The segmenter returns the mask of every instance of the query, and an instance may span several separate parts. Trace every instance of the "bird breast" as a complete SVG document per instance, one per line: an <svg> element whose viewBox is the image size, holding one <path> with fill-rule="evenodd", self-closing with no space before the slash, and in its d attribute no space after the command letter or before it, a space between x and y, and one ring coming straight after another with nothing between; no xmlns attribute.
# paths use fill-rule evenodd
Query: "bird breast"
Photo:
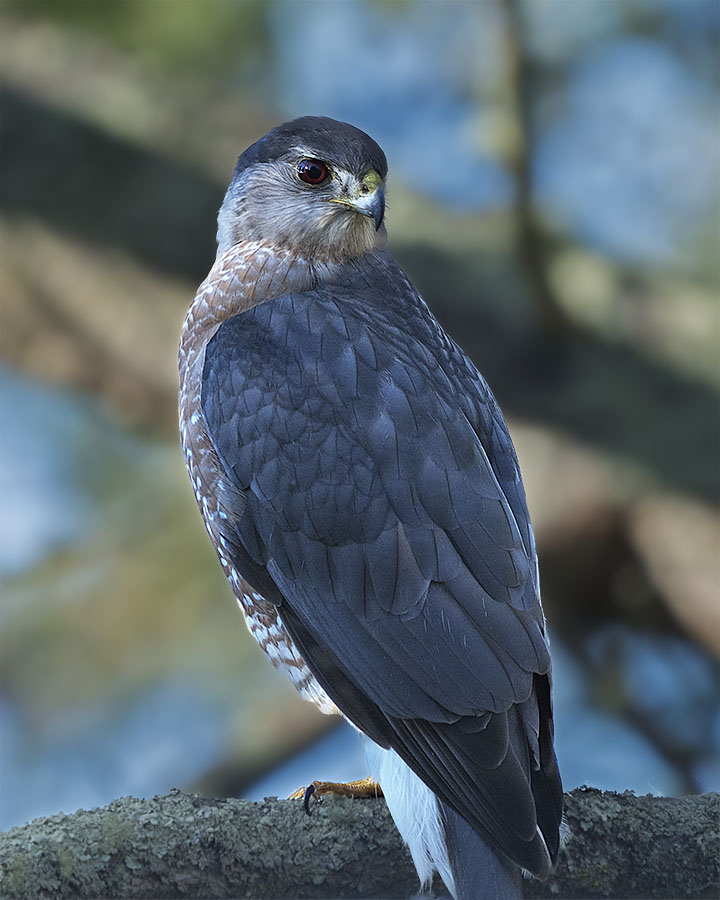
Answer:
<svg viewBox="0 0 720 900"><path fill-rule="evenodd" d="M246 242L235 247L218 257L208 276L201 285L184 321L179 352L180 383L179 412L181 439L190 480L207 530L227 578L243 612L247 626L275 667L286 674L303 697L314 702L324 713L338 713L337 708L317 682L287 632L274 604L268 601L247 582L233 564L231 549L225 536L231 523L230 511L222 502L233 489L228 484L222 464L208 435L201 404L202 380L206 346L222 322L271 297L308 288L312 274L306 261L285 251L277 251L262 242Z"/></svg>

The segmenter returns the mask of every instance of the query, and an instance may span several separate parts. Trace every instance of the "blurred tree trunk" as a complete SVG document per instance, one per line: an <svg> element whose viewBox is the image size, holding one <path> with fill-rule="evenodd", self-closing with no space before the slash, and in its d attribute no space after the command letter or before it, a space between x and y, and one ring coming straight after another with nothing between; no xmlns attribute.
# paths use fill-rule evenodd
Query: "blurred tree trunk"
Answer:
<svg viewBox="0 0 720 900"><path fill-rule="evenodd" d="M536 140L533 109L537 75L526 44L522 0L500 0L506 19L505 59L506 69L506 93L510 114L514 119L515 144L510 150L508 162L515 177L516 193L515 205L517 236L517 251L530 284L541 322L548 331L560 337L574 331L574 326L559 302L548 276L544 236L534 206L532 164Z"/></svg>

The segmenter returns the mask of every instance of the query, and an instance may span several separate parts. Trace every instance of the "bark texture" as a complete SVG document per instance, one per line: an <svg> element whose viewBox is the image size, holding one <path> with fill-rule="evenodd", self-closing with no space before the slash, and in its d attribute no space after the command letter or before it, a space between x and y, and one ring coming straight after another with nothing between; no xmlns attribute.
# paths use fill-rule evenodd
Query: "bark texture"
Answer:
<svg viewBox="0 0 720 900"><path fill-rule="evenodd" d="M415 872L382 800L325 799L308 818L299 802L270 799L257 803L239 800L214 800L176 792L149 800L122 798L101 809L39 819L0 835L0 895L4 898L229 898L405 898L418 890ZM567 821L572 833L562 853L558 868L548 883L526 882L527 898L685 898L716 897L720 886L720 794L671 799L577 789L566 796Z"/></svg>

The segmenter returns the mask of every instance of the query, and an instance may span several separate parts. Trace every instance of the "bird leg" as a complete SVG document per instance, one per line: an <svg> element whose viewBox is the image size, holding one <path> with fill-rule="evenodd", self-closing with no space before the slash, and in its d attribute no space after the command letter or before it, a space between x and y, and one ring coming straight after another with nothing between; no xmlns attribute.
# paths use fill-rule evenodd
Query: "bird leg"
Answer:
<svg viewBox="0 0 720 900"><path fill-rule="evenodd" d="M315 804L322 802L322 794L334 794L347 797L364 799L382 797L382 791L378 783L368 778L346 783L340 783L315 781L306 787L302 787L292 793L288 799L302 799L305 810L309 815L311 813L310 802L311 797L315 798Z"/></svg>

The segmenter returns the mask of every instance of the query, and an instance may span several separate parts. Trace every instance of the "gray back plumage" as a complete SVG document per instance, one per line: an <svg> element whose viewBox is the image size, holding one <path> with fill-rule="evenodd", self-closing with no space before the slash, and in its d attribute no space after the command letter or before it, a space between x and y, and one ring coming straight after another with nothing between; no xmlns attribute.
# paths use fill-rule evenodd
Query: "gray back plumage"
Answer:
<svg viewBox="0 0 720 900"><path fill-rule="evenodd" d="M383 747L392 746L425 783L495 851L542 877L556 855L562 793L553 751L549 683L550 663L536 574L535 549L516 457L503 419L489 389L472 364L440 328L401 271L387 255L379 251L348 267L334 284L269 300L225 322L207 346L201 401L211 440L241 502L227 536L239 571L278 607L284 624L321 686L348 717Z"/></svg>

